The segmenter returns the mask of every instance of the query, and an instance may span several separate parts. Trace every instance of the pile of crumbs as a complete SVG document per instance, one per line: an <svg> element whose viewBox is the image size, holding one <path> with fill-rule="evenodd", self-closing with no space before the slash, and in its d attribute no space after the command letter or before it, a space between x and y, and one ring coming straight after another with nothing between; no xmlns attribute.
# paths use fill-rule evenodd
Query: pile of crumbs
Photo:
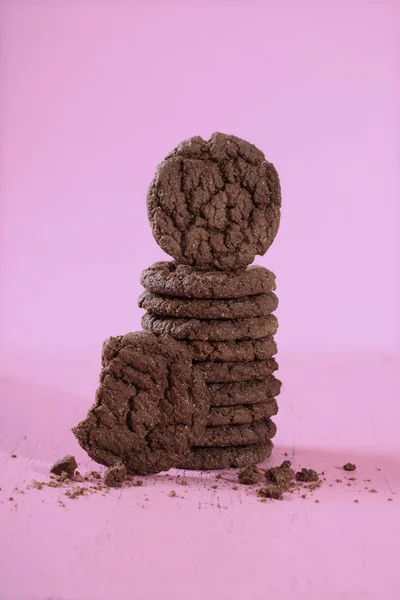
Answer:
<svg viewBox="0 0 400 600"><path fill-rule="evenodd" d="M313 499L317 504L321 501L314 497L314 493L320 488L327 479L324 472L319 473L311 468L302 468L295 472L289 460L284 460L281 465L262 470L255 465L248 466L237 472L228 470L225 474L217 473L214 477L218 484L208 485L214 481L207 478L206 483L207 488L213 492L228 485L233 491L242 490L243 486L261 502L265 503L269 500L281 500L288 494L296 494L303 499ZM108 495L110 488L142 487L143 481L130 474L122 463L118 463L110 467L105 471L104 476L98 471L90 471L82 475L78 470L78 465L74 456L67 455L55 463L50 470L50 478L47 482L34 480L25 489L41 490L46 487L63 489L65 497L71 500L92 494ZM337 478L336 483L351 487L356 484L357 478L353 476L349 477L343 476L345 480ZM174 481L178 486L189 486L188 479L184 476L178 475ZM341 468L345 472L352 472L356 470L356 465L352 463L347 463ZM167 493L170 498L186 499L184 495L180 495L173 489ZM370 485L363 488L371 494L378 494L377 490ZM65 503L60 496L58 502L59 507L67 508ZM24 494L24 490L16 487L14 493ZM239 485L232 485L232 473ZM359 504L359 498L351 499L355 504ZM9 502L15 502L14 497L10 495ZM218 508L229 508L218 503ZM366 483L371 483L371 479L364 479ZM146 496L144 500L149 503L150 499ZM172 475L167 475L168 479L172 479ZM393 502L393 497L387 499ZM189 490L185 489L186 495Z"/></svg>

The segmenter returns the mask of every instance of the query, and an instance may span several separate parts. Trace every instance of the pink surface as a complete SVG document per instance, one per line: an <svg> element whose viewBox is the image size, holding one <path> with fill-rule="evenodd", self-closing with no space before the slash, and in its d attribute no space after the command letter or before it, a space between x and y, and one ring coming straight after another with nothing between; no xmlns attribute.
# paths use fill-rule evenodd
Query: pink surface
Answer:
<svg viewBox="0 0 400 600"><path fill-rule="evenodd" d="M400 368L398 206L398 72L399 4L395 2L147 2L3 0L0 4L0 456L0 600L187 600L276 600L399 599L400 493ZM308 466L326 471L327 483L306 501L295 494L280 502L259 503L253 490L231 490L234 475L188 475L187 495L176 482L176 472L146 479L143 486L69 501L62 490L47 489L13 492L36 479L46 479L50 463L67 452L76 453L83 471L92 467L69 430L86 412L97 384L101 340L139 327L141 314L136 305L140 270L165 256L153 240L146 216L145 195L157 164L179 140L198 134L207 137L215 130L237 134L260 146L281 174L284 202L282 228L270 252L258 261L277 273L280 302L279 359L283 383L275 451L270 464L277 464L287 452L296 467ZM357 462L356 483L345 480L339 467L349 460ZM175 488L184 499L167 496Z"/></svg>
<svg viewBox="0 0 400 600"><path fill-rule="evenodd" d="M231 489L236 482L234 471L225 471L219 480L214 474L186 473L188 486L179 485L176 471L143 479L143 487L112 491L107 497L92 496L69 500L61 489L24 490L33 479L47 481L49 464L67 452L76 453L82 471L96 467L77 446L69 428L83 415L91 397L96 360L49 359L47 379L38 369L35 384L12 378L2 378L0 391L3 409L0 444L0 556L1 599L83 599L232 600L273 598L277 600L364 599L384 598L397 600L400 590L398 559L400 551L400 442L398 434L400 356L349 356L345 357L281 356L281 375L286 383L280 400L279 427L274 454L268 464L279 464L288 455L295 467L312 467L327 474L323 487L304 500L297 492L281 501L259 503L254 489ZM346 474L340 467L349 460L357 463L357 471ZM170 490L175 490L179 497L169 498ZM67 508L59 507L58 497L63 500ZM25 368L22 356L17 368ZM74 377L81 370L80 382ZM24 494L13 491L16 485Z"/></svg>

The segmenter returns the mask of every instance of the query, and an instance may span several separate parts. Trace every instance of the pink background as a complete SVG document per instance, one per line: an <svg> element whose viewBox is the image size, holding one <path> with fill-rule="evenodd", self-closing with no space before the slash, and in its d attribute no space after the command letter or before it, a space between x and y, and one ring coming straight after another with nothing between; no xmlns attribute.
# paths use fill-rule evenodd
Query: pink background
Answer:
<svg viewBox="0 0 400 600"><path fill-rule="evenodd" d="M400 553L400 414L399 121L399 2L328 2L288 1L142 2L123 0L0 0L0 501L0 600L73 599L190 600L287 600L376 599L385 587L385 599L398 600L400 589L397 564ZM232 493L230 480L218 494L207 486L208 477L192 476L188 502L169 500L170 479L148 478L143 489L71 501L64 512L57 505L57 490L18 497L18 509L10 508L5 500L21 482L46 477L49 464L67 452L75 453L83 470L94 467L76 445L70 429L87 412L97 383L100 347L104 338L140 328L141 312L136 305L141 270L165 256L153 240L147 220L145 196L158 162L181 140L197 134L207 137L216 129L254 141L275 165L281 177L284 201L281 230L270 252L256 261L276 271L280 302L279 359L283 381L274 464L287 452L296 467L309 466L326 470L329 482L335 482L341 465L351 459L358 463L357 478L371 479L379 494L325 486L317 504L294 497L282 503L261 504L248 492ZM143 495L151 490L151 507L142 511Z"/></svg>

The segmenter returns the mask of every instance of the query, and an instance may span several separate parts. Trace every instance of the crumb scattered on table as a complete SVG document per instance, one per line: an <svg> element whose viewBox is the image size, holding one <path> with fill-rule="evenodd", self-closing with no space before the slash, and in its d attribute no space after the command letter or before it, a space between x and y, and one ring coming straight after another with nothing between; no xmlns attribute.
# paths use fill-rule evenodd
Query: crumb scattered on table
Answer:
<svg viewBox="0 0 400 600"><path fill-rule="evenodd" d="M106 472L104 476L104 484L109 487L121 487L126 478L127 473L126 468L122 463L118 463L118 464L111 466Z"/></svg>
<svg viewBox="0 0 400 600"><path fill-rule="evenodd" d="M78 466L77 462L74 456L70 455L67 455L62 458L53 464L51 468L50 467L50 472L56 475L61 475L65 472L68 477L72 478Z"/></svg>
<svg viewBox="0 0 400 600"><path fill-rule="evenodd" d="M238 474L238 479L241 484L248 485L256 484L260 482L262 475L259 469L255 466L248 466L241 470Z"/></svg>
<svg viewBox="0 0 400 600"><path fill-rule="evenodd" d="M344 470L347 471L354 471L356 469L356 465L352 463L348 462L343 467Z"/></svg>

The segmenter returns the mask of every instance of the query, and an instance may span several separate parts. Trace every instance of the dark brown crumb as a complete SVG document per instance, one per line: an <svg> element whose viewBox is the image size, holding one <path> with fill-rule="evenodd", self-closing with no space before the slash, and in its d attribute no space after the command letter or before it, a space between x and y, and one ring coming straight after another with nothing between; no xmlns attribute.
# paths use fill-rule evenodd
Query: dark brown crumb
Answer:
<svg viewBox="0 0 400 600"><path fill-rule="evenodd" d="M112 466L108 468L104 476L104 484L109 487L121 487L126 478L126 467L121 463Z"/></svg>
<svg viewBox="0 0 400 600"><path fill-rule="evenodd" d="M343 481L339 479L336 479L336 480L337 483L341 483Z"/></svg>
<svg viewBox="0 0 400 600"><path fill-rule="evenodd" d="M13 497L9 497L8 500L10 501L14 501L14 498Z"/></svg>
<svg viewBox="0 0 400 600"><path fill-rule="evenodd" d="M218 489L218 486L217 485L213 485L212 487L211 485L211 489Z"/></svg>
<svg viewBox="0 0 400 600"><path fill-rule="evenodd" d="M67 455L52 465L50 472L56 475L61 475L65 472L71 478L73 477L74 473L78 466L75 457L71 455Z"/></svg>
<svg viewBox="0 0 400 600"><path fill-rule="evenodd" d="M74 475L73 480L76 482L83 482L84 480L84 479L80 473L79 471L76 471Z"/></svg>
<svg viewBox="0 0 400 600"><path fill-rule="evenodd" d="M393 501L393 499L391 498L386 499L389 501Z"/></svg>
<svg viewBox="0 0 400 600"><path fill-rule="evenodd" d="M65 495L71 499L73 499L77 498L77 497L85 494L86 490L84 487L77 486L71 490L67 490L65 494Z"/></svg>
<svg viewBox="0 0 400 600"><path fill-rule="evenodd" d="M277 499L282 499L283 495L283 490L279 487L276 485L272 485L258 489L258 495L264 498Z"/></svg>
<svg viewBox="0 0 400 600"><path fill-rule="evenodd" d="M141 487L143 485L143 481L139 480L138 480L134 482L134 486L137 487Z"/></svg>
<svg viewBox="0 0 400 600"><path fill-rule="evenodd" d="M259 501L263 503L266 503L267 501L267 499L265 498L260 498Z"/></svg>
<svg viewBox="0 0 400 600"><path fill-rule="evenodd" d="M358 480L354 477L350 477L349 479L348 477L349 481L354 481Z"/></svg>
<svg viewBox="0 0 400 600"><path fill-rule="evenodd" d="M33 487L36 489L41 490L45 484L43 483L45 482L39 482L35 480L33 480Z"/></svg>
<svg viewBox="0 0 400 600"><path fill-rule="evenodd" d="M89 476L90 476L95 479L101 479L101 474L99 472L95 471L91 471L89 472Z"/></svg>
<svg viewBox="0 0 400 600"><path fill-rule="evenodd" d="M237 490L240 488L236 485L232 487L233 490Z"/></svg>
<svg viewBox="0 0 400 600"><path fill-rule="evenodd" d="M303 499L306 499L307 498L306 494L304 494L300 497Z"/></svg>
<svg viewBox="0 0 400 600"><path fill-rule="evenodd" d="M382 468L377 468L377 472L378 470L380 473L381 469Z"/></svg>
<svg viewBox="0 0 400 600"><path fill-rule="evenodd" d="M175 490L171 490L169 494L170 497L176 497L177 495Z"/></svg>
<svg viewBox="0 0 400 600"><path fill-rule="evenodd" d="M354 471L356 469L356 465L352 463L348 462L343 467L344 470L347 471Z"/></svg>
<svg viewBox="0 0 400 600"><path fill-rule="evenodd" d="M372 488L372 489L369 490L369 493L377 493L377 490Z"/></svg>
<svg viewBox="0 0 400 600"><path fill-rule="evenodd" d="M319 503L320 502L318 498L317 500L316 498L315 503Z"/></svg>
<svg viewBox="0 0 400 600"><path fill-rule="evenodd" d="M319 477L317 472L312 469L310 469L302 468L301 471L296 473L296 480L302 482L315 482L319 480Z"/></svg>
<svg viewBox="0 0 400 600"><path fill-rule="evenodd" d="M261 481L261 473L256 466L248 466L241 470L238 474L238 479L241 484L247 485L256 484Z"/></svg>
<svg viewBox="0 0 400 600"><path fill-rule="evenodd" d="M359 501L360 500L356 499L352 502L357 503L359 503Z"/></svg>
<svg viewBox="0 0 400 600"><path fill-rule="evenodd" d="M265 471L266 480L277 485L286 491L290 486L295 474L291 466L291 462L287 460L282 463L280 467L273 467Z"/></svg>
<svg viewBox="0 0 400 600"><path fill-rule="evenodd" d="M184 486L188 485L188 483L186 479L184 478L182 479L181 479L177 482L181 485Z"/></svg>
<svg viewBox="0 0 400 600"><path fill-rule="evenodd" d="M11 457L12 458L17 458L17 455L16 454L12 454Z"/></svg>
<svg viewBox="0 0 400 600"><path fill-rule="evenodd" d="M222 477L222 475L221 474L217 474L216 477L217 479L221 479Z"/></svg>

